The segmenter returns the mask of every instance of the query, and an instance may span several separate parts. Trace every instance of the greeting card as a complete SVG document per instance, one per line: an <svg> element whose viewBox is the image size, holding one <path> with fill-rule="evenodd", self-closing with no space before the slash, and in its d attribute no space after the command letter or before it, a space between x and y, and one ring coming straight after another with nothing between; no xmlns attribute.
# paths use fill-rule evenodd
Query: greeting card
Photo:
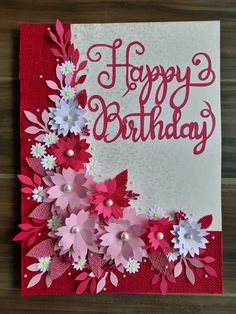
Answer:
<svg viewBox="0 0 236 314"><path fill-rule="evenodd" d="M22 185L21 216L20 230L13 240L22 241L22 295L48 294L123 293L222 293L221 201L221 147L219 22L143 23L111 24L63 24L58 20L55 25L35 24L22 24L20 28L20 90L21 173L18 177Z"/></svg>

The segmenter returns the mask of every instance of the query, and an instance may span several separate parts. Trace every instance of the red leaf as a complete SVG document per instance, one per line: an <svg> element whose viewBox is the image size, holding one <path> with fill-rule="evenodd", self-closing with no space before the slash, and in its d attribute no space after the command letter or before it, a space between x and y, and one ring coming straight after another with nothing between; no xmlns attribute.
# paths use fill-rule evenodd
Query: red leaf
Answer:
<svg viewBox="0 0 236 314"><path fill-rule="evenodd" d="M29 232L20 232L11 240L14 241L21 241L27 238L31 233Z"/></svg>
<svg viewBox="0 0 236 314"><path fill-rule="evenodd" d="M90 293L92 293L92 294L96 292L96 288L97 284L96 285L96 280L94 277L91 281L90 285L89 289L90 287Z"/></svg>
<svg viewBox="0 0 236 314"><path fill-rule="evenodd" d="M21 192L25 194L31 194L32 192L32 188L26 187L25 187L21 189Z"/></svg>
<svg viewBox="0 0 236 314"><path fill-rule="evenodd" d="M18 225L22 230L27 231L33 229L33 226L31 224L27 223L22 223Z"/></svg>
<svg viewBox="0 0 236 314"><path fill-rule="evenodd" d="M208 215L206 216L205 216L200 219L199 219L198 223L200 223L202 228L205 229L206 229L211 225L213 218L213 216L212 215Z"/></svg>
<svg viewBox="0 0 236 314"><path fill-rule="evenodd" d="M58 49L54 48L52 48L50 49L52 53L56 58L61 57L59 58L63 58L62 54L60 53Z"/></svg>
<svg viewBox="0 0 236 314"><path fill-rule="evenodd" d="M26 158L26 160L30 168L35 172L40 175L45 176L46 176L46 173L44 168L42 167L41 160L40 158Z"/></svg>
<svg viewBox="0 0 236 314"><path fill-rule="evenodd" d="M64 34L64 29L62 23L61 24L60 20L57 20L55 25L57 33L58 34L60 38L62 38Z"/></svg>
<svg viewBox="0 0 236 314"><path fill-rule="evenodd" d="M36 240L36 234L34 233L27 241L27 247L31 246Z"/></svg>
<svg viewBox="0 0 236 314"><path fill-rule="evenodd" d="M82 62L81 62L79 66L78 71L80 71L86 68L87 64L87 60L86 60Z"/></svg>
<svg viewBox="0 0 236 314"><path fill-rule="evenodd" d="M85 108L85 107L87 103L87 93L85 89L83 90L79 93L76 95L76 97L80 106L83 108Z"/></svg>
<svg viewBox="0 0 236 314"><path fill-rule="evenodd" d="M127 185L128 177L128 171L127 169L125 170L116 176L115 179L117 183L117 187L118 187L122 186Z"/></svg>
<svg viewBox="0 0 236 314"><path fill-rule="evenodd" d="M33 179L33 180L35 183L36 184L39 186L41 185L42 181L40 177L36 174L34 174Z"/></svg>
<svg viewBox="0 0 236 314"><path fill-rule="evenodd" d="M167 282L164 276L162 276L162 278L160 286L160 290L163 296L164 295L165 295L167 291L167 286L168 288L167 283Z"/></svg>
<svg viewBox="0 0 236 314"><path fill-rule="evenodd" d="M60 46L60 44L56 36L53 32L49 31L49 34L51 38L56 44Z"/></svg>
<svg viewBox="0 0 236 314"><path fill-rule="evenodd" d="M88 278L88 273L87 272L83 272L79 274L75 279L75 280L82 281Z"/></svg>
<svg viewBox="0 0 236 314"><path fill-rule="evenodd" d="M34 187L35 185L32 180L32 179L27 176L23 175L19 175L17 176L19 180L23 183L27 185L33 186Z"/></svg>
<svg viewBox="0 0 236 314"><path fill-rule="evenodd" d="M71 40L71 32L70 27L67 32L65 34L65 41L67 45ZM69 53L69 51L71 44L68 49L68 50L69 55L73 55Z"/></svg>
<svg viewBox="0 0 236 314"><path fill-rule="evenodd" d="M79 59L79 52L76 48L76 50L74 50L72 57L72 61L74 64L75 65L78 63Z"/></svg>
<svg viewBox="0 0 236 314"><path fill-rule="evenodd" d="M160 280L160 276L161 278L160 274L157 274L153 276L151 283L151 285L156 285Z"/></svg>
<svg viewBox="0 0 236 314"><path fill-rule="evenodd" d="M83 84L86 78L86 75L83 75L78 79L77 84Z"/></svg>
<svg viewBox="0 0 236 314"><path fill-rule="evenodd" d="M85 292L88 286L89 282L91 279L90 277L80 283L77 288L76 290L76 294L81 294Z"/></svg>
<svg viewBox="0 0 236 314"><path fill-rule="evenodd" d="M208 264L209 263L211 263L215 261L215 258L209 256L205 256L207 257L202 258L203 261Z"/></svg>
<svg viewBox="0 0 236 314"><path fill-rule="evenodd" d="M204 268L208 274L214 277L217 277L216 270L215 272L214 268L208 265L205 265Z"/></svg>

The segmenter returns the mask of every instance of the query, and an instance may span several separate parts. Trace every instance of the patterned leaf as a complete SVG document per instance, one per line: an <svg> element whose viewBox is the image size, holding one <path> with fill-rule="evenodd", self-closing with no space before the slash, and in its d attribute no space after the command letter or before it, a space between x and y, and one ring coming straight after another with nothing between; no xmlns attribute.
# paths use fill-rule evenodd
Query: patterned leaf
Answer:
<svg viewBox="0 0 236 314"><path fill-rule="evenodd" d="M38 244L33 247L27 254L27 256L35 258L38 258L48 256L52 256L54 253L54 243L52 239L50 238L45 240L44 240Z"/></svg>
<svg viewBox="0 0 236 314"><path fill-rule="evenodd" d="M42 203L39 205L30 213L29 218L32 218L42 220L47 220L51 218L50 204L46 203Z"/></svg>
<svg viewBox="0 0 236 314"><path fill-rule="evenodd" d="M54 256L51 261L50 274L51 279L54 280L60 277L70 266L70 264L67 264L63 262L62 258L58 257L59 256Z"/></svg>
<svg viewBox="0 0 236 314"><path fill-rule="evenodd" d="M29 166L33 171L42 176L45 176L46 174L45 169L42 167L41 160L40 158L26 158L26 160Z"/></svg>

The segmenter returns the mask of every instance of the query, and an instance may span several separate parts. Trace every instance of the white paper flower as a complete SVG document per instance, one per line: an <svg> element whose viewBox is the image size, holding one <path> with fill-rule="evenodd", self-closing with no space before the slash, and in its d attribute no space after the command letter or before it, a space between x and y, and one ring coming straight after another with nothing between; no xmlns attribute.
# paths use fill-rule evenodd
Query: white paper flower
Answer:
<svg viewBox="0 0 236 314"><path fill-rule="evenodd" d="M72 63L74 62L69 61L65 61L65 62L61 64L60 69L61 73L64 75L72 74L74 72L75 68L74 64Z"/></svg>
<svg viewBox="0 0 236 314"><path fill-rule="evenodd" d="M34 189L33 188L32 194L33 194L32 198L38 202L42 202L43 201L42 190L43 192L43 187L40 186L38 187Z"/></svg>
<svg viewBox="0 0 236 314"><path fill-rule="evenodd" d="M129 258L129 260L125 268L127 272L131 273L135 273L138 272L140 267L140 263L134 259L133 258Z"/></svg>
<svg viewBox="0 0 236 314"><path fill-rule="evenodd" d="M172 251L174 252L170 252L167 256L169 262L173 261L173 262L177 260L179 255L178 251Z"/></svg>
<svg viewBox="0 0 236 314"><path fill-rule="evenodd" d="M45 155L46 151L46 150L45 146L40 143L36 143L36 144L31 146L31 155L32 153L33 157L40 158Z"/></svg>
<svg viewBox="0 0 236 314"><path fill-rule="evenodd" d="M151 220L158 220L162 218L163 218L163 209L158 206L158 207L155 206L151 208L148 211L148 218Z"/></svg>
<svg viewBox="0 0 236 314"><path fill-rule="evenodd" d="M88 260L84 259L78 258L77 260L72 263L73 268L77 270L83 270L84 267L87 261Z"/></svg>
<svg viewBox="0 0 236 314"><path fill-rule="evenodd" d="M86 170L87 174L92 175L97 175L99 174L101 170L101 166L98 162L93 160L93 161L90 162L86 164Z"/></svg>
<svg viewBox="0 0 236 314"><path fill-rule="evenodd" d="M61 135L65 136L70 132L76 134L80 133L83 128L84 128L87 121L84 117L85 110L81 109L78 104L77 100L70 100L67 104L65 101L61 100L57 102L55 107L53 108L49 108L50 112L49 115L51 119L49 123L50 124L53 131L57 131L58 135L63 134Z"/></svg>
<svg viewBox="0 0 236 314"><path fill-rule="evenodd" d="M47 225L48 229L54 232L57 231L58 228L61 227L61 222L62 222L60 217L56 215L53 215L51 219L49 219Z"/></svg>
<svg viewBox="0 0 236 314"><path fill-rule="evenodd" d="M45 145L48 147L53 144L56 144L58 140L58 136L54 133L50 132L50 133L45 134L43 140L44 143L45 141Z"/></svg>
<svg viewBox="0 0 236 314"><path fill-rule="evenodd" d="M74 88L73 88L70 86L64 86L66 87L62 87L62 89L60 91L60 95L62 98L62 99L66 101L74 98L75 96L75 92Z"/></svg>
<svg viewBox="0 0 236 314"><path fill-rule="evenodd" d="M41 163L44 169L49 170L51 170L55 168L56 164L56 157L55 157L52 155L47 155L43 157Z"/></svg>
<svg viewBox="0 0 236 314"><path fill-rule="evenodd" d="M174 244L174 249L178 250L180 255L183 255L184 257L189 253L193 258L195 254L199 256L199 250L200 248L204 249L207 248L205 244L209 242L205 238L205 236L209 234L208 233L205 229L201 229L201 224L195 222L191 222L188 220L180 220L179 225L175 225L173 226L174 230L170 232L175 236L172 240Z"/></svg>
<svg viewBox="0 0 236 314"><path fill-rule="evenodd" d="M50 267L51 259L51 257L42 257L38 259L38 261L37 268L42 272L48 272Z"/></svg>

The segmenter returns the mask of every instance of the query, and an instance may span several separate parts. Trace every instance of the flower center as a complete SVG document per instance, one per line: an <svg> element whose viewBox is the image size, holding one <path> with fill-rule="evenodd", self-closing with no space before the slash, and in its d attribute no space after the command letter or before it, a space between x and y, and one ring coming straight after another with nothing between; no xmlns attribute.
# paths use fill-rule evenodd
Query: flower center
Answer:
<svg viewBox="0 0 236 314"><path fill-rule="evenodd" d="M109 207L113 205L113 200L112 199L108 199L105 201L105 205Z"/></svg>
<svg viewBox="0 0 236 314"><path fill-rule="evenodd" d="M155 214L153 215L156 220L158 218L158 214L157 213L153 213Z"/></svg>
<svg viewBox="0 0 236 314"><path fill-rule="evenodd" d="M74 150L70 149L69 148L66 152L66 154L69 158L70 157L74 156Z"/></svg>
<svg viewBox="0 0 236 314"><path fill-rule="evenodd" d="M90 168L93 172L95 170L95 166L93 165L91 165Z"/></svg>
<svg viewBox="0 0 236 314"><path fill-rule="evenodd" d="M187 233L185 236L185 238L191 240L189 239L193 239L193 235L191 233Z"/></svg>
<svg viewBox="0 0 236 314"><path fill-rule="evenodd" d="M129 267L131 268L129 269L134 269L134 264L132 263L130 263Z"/></svg>
<svg viewBox="0 0 236 314"><path fill-rule="evenodd" d="M64 192L71 192L72 190L72 186L69 184L65 184L64 187Z"/></svg>
<svg viewBox="0 0 236 314"><path fill-rule="evenodd" d="M72 229L72 233L75 233L76 234L80 232L80 231L79 227L73 227Z"/></svg>
<svg viewBox="0 0 236 314"><path fill-rule="evenodd" d="M162 240L164 238L164 234L162 232L158 232L156 233L156 237L158 240Z"/></svg>
<svg viewBox="0 0 236 314"><path fill-rule="evenodd" d="M71 116L69 115L64 117L64 121L67 122L71 120Z"/></svg>
<svg viewBox="0 0 236 314"><path fill-rule="evenodd" d="M65 70L66 68L66 71L70 72L69 71L71 70L70 67L71 66L66 66Z"/></svg>
<svg viewBox="0 0 236 314"><path fill-rule="evenodd" d="M128 232L122 232L120 237L122 241L128 241L129 240L129 236Z"/></svg>
<svg viewBox="0 0 236 314"><path fill-rule="evenodd" d="M65 91L67 92L65 93L68 98L70 96L70 92L69 91Z"/></svg>

